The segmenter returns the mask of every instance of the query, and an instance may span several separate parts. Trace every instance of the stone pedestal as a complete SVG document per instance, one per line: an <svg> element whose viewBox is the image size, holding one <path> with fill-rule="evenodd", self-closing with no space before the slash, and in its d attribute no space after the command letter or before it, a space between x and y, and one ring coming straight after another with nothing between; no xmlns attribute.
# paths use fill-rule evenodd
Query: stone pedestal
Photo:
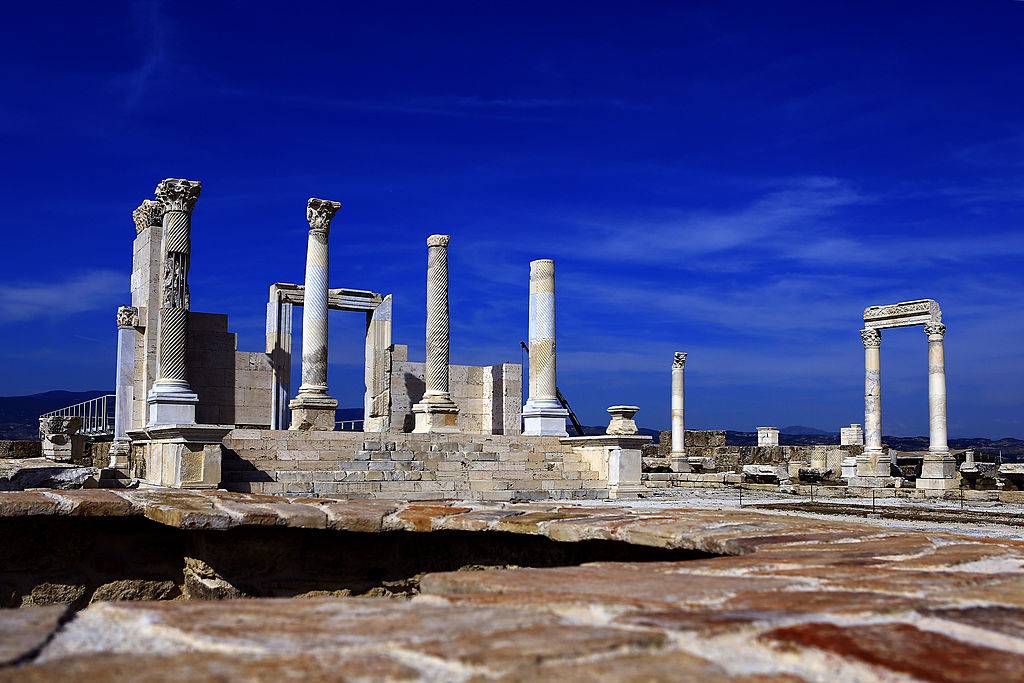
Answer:
<svg viewBox="0 0 1024 683"><path fill-rule="evenodd" d="M560 442L571 446L591 468L597 472L600 479L607 480L609 488L609 497L615 499L639 498L648 491L642 484L642 448L653 440L651 436L632 435L610 435L563 438Z"/></svg>
<svg viewBox="0 0 1024 683"><path fill-rule="evenodd" d="M449 388L450 326L448 296L448 265L447 250L450 239L449 235L430 235L427 240L428 253L426 339L425 388L423 399L412 408L415 418L414 433L441 433L457 431L457 418L459 410L451 397Z"/></svg>
<svg viewBox="0 0 1024 683"><path fill-rule="evenodd" d="M852 423L849 427L842 427L840 430L840 445L846 446L850 445L857 446L864 446L864 434L862 426L856 423Z"/></svg>
<svg viewBox="0 0 1024 683"><path fill-rule="evenodd" d="M308 234L303 311L302 381L295 399L288 403L292 411L290 430L334 430L337 401L328 395L328 316L329 258L328 239L332 220L342 205L338 202L310 197L307 203Z"/></svg>
<svg viewBox="0 0 1024 683"><path fill-rule="evenodd" d="M524 436L568 436L564 423L569 414L557 398L557 384L555 304L555 284L554 261L549 259L533 260L530 265L529 321L529 397L523 409Z"/></svg>
<svg viewBox="0 0 1024 683"><path fill-rule="evenodd" d="M623 405L610 406L607 410L612 417L606 430L606 434L611 435L634 435L638 433L638 429L634 419L635 414L639 411L639 406Z"/></svg>
<svg viewBox="0 0 1024 683"><path fill-rule="evenodd" d="M40 427L41 449L42 456L55 462L72 462L80 459L84 454L85 438L78 433L81 428L81 418L76 416L51 416L40 418Z"/></svg>
<svg viewBox="0 0 1024 683"><path fill-rule="evenodd" d="M760 447L768 447L779 446L779 429L775 427L770 427L762 426L757 428L757 445Z"/></svg>
<svg viewBox="0 0 1024 683"><path fill-rule="evenodd" d="M141 482L154 486L187 489L216 489L221 481L222 439L234 427L225 425L200 425L192 424L148 426L144 429L130 432L133 443L133 459L139 461L137 473Z"/></svg>

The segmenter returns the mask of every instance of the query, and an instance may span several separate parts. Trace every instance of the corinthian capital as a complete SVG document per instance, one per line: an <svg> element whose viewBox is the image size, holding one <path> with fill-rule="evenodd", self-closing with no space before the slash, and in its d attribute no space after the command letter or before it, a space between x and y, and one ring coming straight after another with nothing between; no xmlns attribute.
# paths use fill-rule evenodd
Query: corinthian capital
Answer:
<svg viewBox="0 0 1024 683"><path fill-rule="evenodd" d="M138 322L138 309L130 306L120 306L117 310L116 318L117 328L128 328L137 326Z"/></svg>
<svg viewBox="0 0 1024 683"><path fill-rule="evenodd" d="M429 235L426 242L428 247L447 247L450 240L450 235L438 234Z"/></svg>
<svg viewBox="0 0 1024 683"><path fill-rule="evenodd" d="M149 227L157 225L160 225L164 210L163 205L159 202L147 199L145 200L134 210L132 215L136 226L137 234L141 233Z"/></svg>
<svg viewBox="0 0 1024 683"><path fill-rule="evenodd" d="M676 352L674 355L672 367L675 369L680 369L684 368L687 356L687 352Z"/></svg>
<svg viewBox="0 0 1024 683"><path fill-rule="evenodd" d="M312 231L328 233L333 219L336 214L341 207L340 202L316 198L310 198L307 203L307 220Z"/></svg>
<svg viewBox="0 0 1024 683"><path fill-rule="evenodd" d="M875 329L862 329L860 332L861 337L865 348L880 348L881 344L881 334L879 330Z"/></svg>
<svg viewBox="0 0 1024 683"><path fill-rule="evenodd" d="M164 211L174 211L191 212L199 198L202 186L200 181L170 178L162 181L157 185L155 192L156 199L163 205Z"/></svg>
<svg viewBox="0 0 1024 683"><path fill-rule="evenodd" d="M946 326L942 323L937 323L933 322L924 324L924 330L930 340L942 340L946 331Z"/></svg>

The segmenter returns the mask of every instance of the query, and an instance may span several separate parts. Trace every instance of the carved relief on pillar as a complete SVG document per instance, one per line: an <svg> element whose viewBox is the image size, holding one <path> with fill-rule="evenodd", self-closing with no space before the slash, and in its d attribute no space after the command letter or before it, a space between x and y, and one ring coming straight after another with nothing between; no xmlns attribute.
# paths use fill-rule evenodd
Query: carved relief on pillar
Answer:
<svg viewBox="0 0 1024 683"><path fill-rule="evenodd" d="M188 271L188 264L187 255L180 252L169 252L165 255L164 264L163 293L163 307L190 310L190 298L187 279Z"/></svg>
<svg viewBox="0 0 1024 683"><path fill-rule="evenodd" d="M929 341L942 341L946 331L946 326L942 323L929 323L924 325L924 329Z"/></svg>
<svg viewBox="0 0 1024 683"><path fill-rule="evenodd" d="M135 223L137 234L141 233L149 227L160 225L164 211L163 205L159 202L147 199L142 202L133 212L133 219Z"/></svg>
<svg viewBox="0 0 1024 683"><path fill-rule="evenodd" d="M876 329L862 329L860 332L861 337L865 348L880 348L881 344L881 333Z"/></svg>
<svg viewBox="0 0 1024 683"><path fill-rule="evenodd" d="M310 198L307 203L307 220L309 224L311 232L317 232L322 233L326 236L330 229L332 219L342 206L340 202L316 198Z"/></svg>
<svg viewBox="0 0 1024 683"><path fill-rule="evenodd" d="M117 309L116 318L117 328L133 328L138 326L139 322L139 312L137 308L130 306L121 306Z"/></svg>
<svg viewBox="0 0 1024 683"><path fill-rule="evenodd" d="M685 365L687 354L686 352L676 352L674 355L672 367L674 369L683 369Z"/></svg>

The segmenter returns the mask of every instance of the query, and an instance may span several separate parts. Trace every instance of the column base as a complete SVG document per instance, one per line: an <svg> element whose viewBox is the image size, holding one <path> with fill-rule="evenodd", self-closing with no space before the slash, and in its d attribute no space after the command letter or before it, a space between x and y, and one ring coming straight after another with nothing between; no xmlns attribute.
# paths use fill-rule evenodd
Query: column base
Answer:
<svg viewBox="0 0 1024 683"><path fill-rule="evenodd" d="M929 453L923 458L921 475L916 480L916 489L938 489L943 490L959 488L958 472L955 457L946 452Z"/></svg>
<svg viewBox="0 0 1024 683"><path fill-rule="evenodd" d="M147 397L149 412L148 426L195 424L196 420L195 416L198 397L187 384L171 383L163 383L158 382L154 384Z"/></svg>
<svg viewBox="0 0 1024 683"><path fill-rule="evenodd" d="M854 455L846 458L841 461L841 476L843 479L850 480L857 476L857 459Z"/></svg>
<svg viewBox="0 0 1024 683"><path fill-rule="evenodd" d="M459 410L458 406L447 397L438 398L426 399L416 404L411 408L414 414L415 422L413 433L458 433L457 421Z"/></svg>
<svg viewBox="0 0 1024 683"><path fill-rule="evenodd" d="M561 406L555 399L548 401L527 401L522 412L524 425L522 435L527 436L549 436L568 437L565 422L568 416L568 411Z"/></svg>
<svg viewBox="0 0 1024 683"><path fill-rule="evenodd" d="M134 447L141 458L143 465L140 480L150 485L184 489L216 489L221 479L222 439L234 427L226 425L203 425L189 424L148 426L144 429L131 432Z"/></svg>
<svg viewBox="0 0 1024 683"><path fill-rule="evenodd" d="M870 478L874 477L889 478L891 475L891 464L888 455L882 450L873 451L869 450L865 450L856 460L856 471L855 473L857 478Z"/></svg>
<svg viewBox="0 0 1024 683"><path fill-rule="evenodd" d="M130 464L129 459L131 444L130 440L126 437L115 437L115 438L109 450L109 460L108 467L127 470Z"/></svg>
<svg viewBox="0 0 1024 683"><path fill-rule="evenodd" d="M688 473L692 472L692 467L690 462L684 452L670 452L670 468L672 472L679 473Z"/></svg>
<svg viewBox="0 0 1024 683"><path fill-rule="evenodd" d="M288 429L292 431L334 431L336 426L336 411L338 404L337 400L325 395L304 395L300 394L288 404L291 411L291 421Z"/></svg>

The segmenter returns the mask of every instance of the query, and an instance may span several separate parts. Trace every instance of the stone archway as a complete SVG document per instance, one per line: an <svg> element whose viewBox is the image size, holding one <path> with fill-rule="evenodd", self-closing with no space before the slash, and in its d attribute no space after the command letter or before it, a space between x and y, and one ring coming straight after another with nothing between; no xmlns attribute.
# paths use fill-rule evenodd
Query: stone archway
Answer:
<svg viewBox="0 0 1024 683"><path fill-rule="evenodd" d="M864 452L858 459L856 483L865 486L881 485L890 473L890 464L882 449L882 417L880 371L881 330L888 328L922 325L928 338L929 406L929 449L924 461L921 474L916 483L917 488L944 489L956 487L956 463L948 449L945 369L944 364L944 335L946 330L939 305L935 300L923 299L887 305L867 307L864 311L864 327L860 332L865 351L865 387Z"/></svg>

